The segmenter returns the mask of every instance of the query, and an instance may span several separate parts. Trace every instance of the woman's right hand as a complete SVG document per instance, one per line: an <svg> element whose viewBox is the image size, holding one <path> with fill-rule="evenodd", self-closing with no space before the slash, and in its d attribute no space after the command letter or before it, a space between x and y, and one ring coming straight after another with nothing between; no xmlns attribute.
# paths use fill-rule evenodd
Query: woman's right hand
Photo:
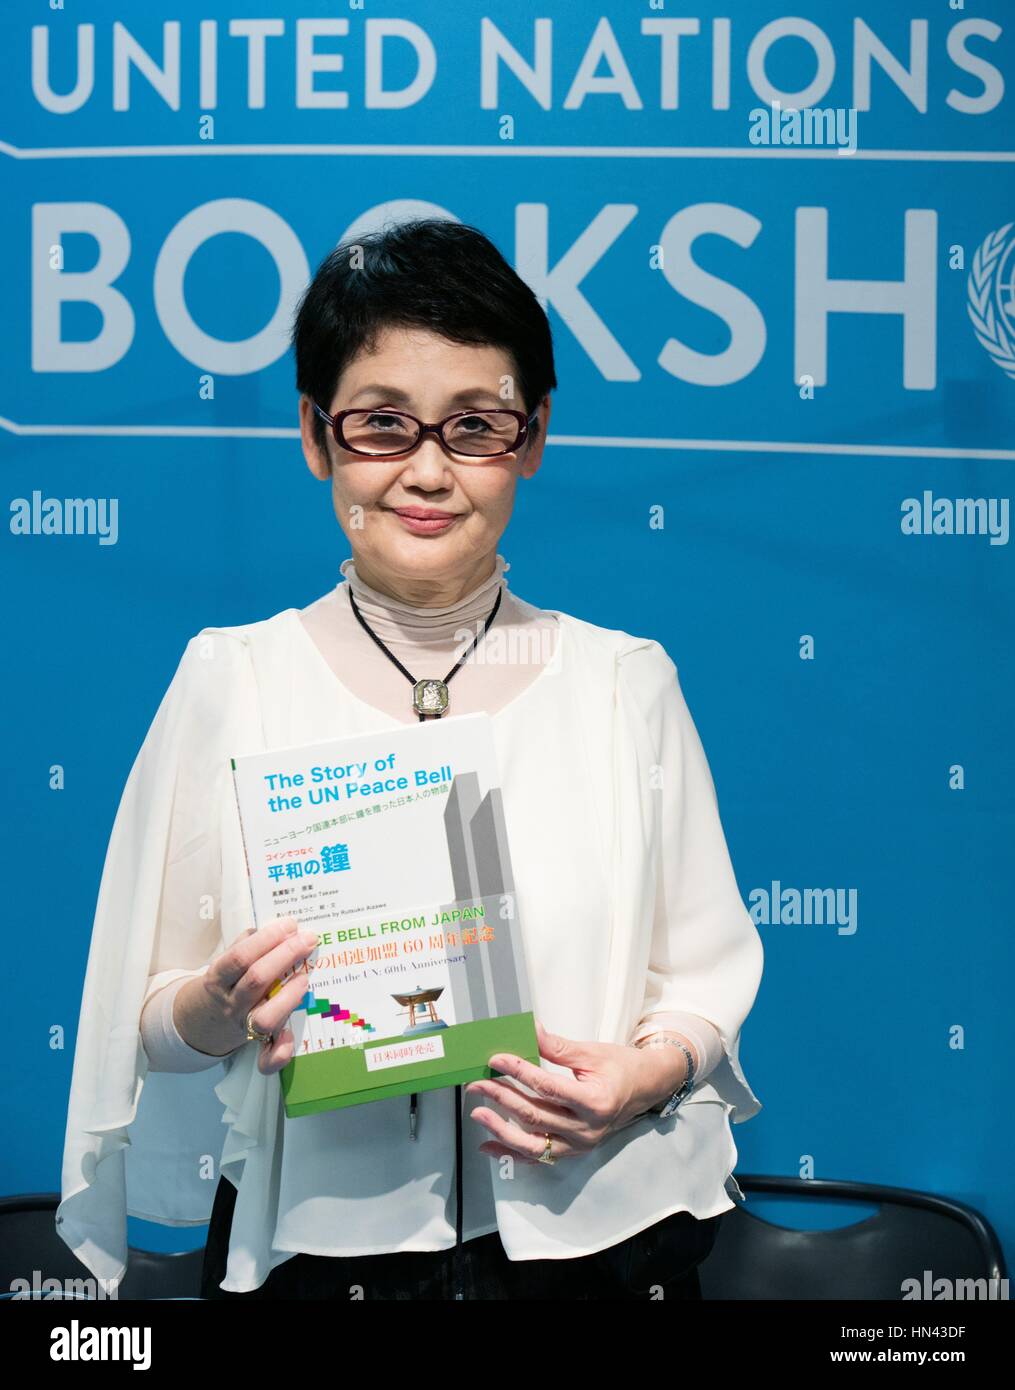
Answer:
<svg viewBox="0 0 1015 1390"><path fill-rule="evenodd" d="M274 1042L259 1045L258 1068L264 1075L279 1071L292 1059L294 1047L293 1033L286 1025L290 1014L307 992L308 975L300 970L269 999L265 997L284 972L306 958L318 943L316 931L301 932L294 918L276 919L261 929L248 932L212 962L205 973L191 979L178 990L173 1004L173 1021L182 1038L192 1047L210 1055L225 1056L247 1043L247 1015L251 1013L254 1028L273 1035Z"/></svg>

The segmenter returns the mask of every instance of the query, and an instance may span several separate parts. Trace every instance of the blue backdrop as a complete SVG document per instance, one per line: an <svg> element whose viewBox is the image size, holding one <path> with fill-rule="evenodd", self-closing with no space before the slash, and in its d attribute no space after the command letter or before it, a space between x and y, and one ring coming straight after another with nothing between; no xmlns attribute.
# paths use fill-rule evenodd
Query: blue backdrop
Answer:
<svg viewBox="0 0 1015 1390"><path fill-rule="evenodd" d="M6 716L10 977L3 1192L57 1190L75 1029L101 863L123 782L188 638L205 625L238 624L309 602L336 582L346 543L299 450L288 315L310 272L338 239L388 216L435 209L484 228L544 300L554 329L559 382L544 468L520 493L503 545L513 589L531 602L662 641L675 661L713 771L734 867L767 949L764 984L744 1032L742 1061L765 1110L735 1133L741 1169L921 1187L972 1203L1015 1242L1003 1071L1011 1052L1012 564L1007 520L1015 449L1015 18L1008 3L727 0L720 20L704 5L485 0L482 5L278 0L9 2L0 16L3 300L0 446L11 517L2 548L8 609ZM793 893L834 889L836 912L793 914ZM177 1236L133 1225L134 1241L162 1245Z"/></svg>

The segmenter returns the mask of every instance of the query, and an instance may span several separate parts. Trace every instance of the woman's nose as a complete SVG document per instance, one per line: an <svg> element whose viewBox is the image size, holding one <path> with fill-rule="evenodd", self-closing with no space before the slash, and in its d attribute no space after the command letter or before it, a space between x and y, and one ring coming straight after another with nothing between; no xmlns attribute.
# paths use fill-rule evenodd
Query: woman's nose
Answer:
<svg viewBox="0 0 1015 1390"><path fill-rule="evenodd" d="M405 470L417 484L433 488L449 484L448 473L450 460L438 437L430 432L423 435L419 443L406 461Z"/></svg>

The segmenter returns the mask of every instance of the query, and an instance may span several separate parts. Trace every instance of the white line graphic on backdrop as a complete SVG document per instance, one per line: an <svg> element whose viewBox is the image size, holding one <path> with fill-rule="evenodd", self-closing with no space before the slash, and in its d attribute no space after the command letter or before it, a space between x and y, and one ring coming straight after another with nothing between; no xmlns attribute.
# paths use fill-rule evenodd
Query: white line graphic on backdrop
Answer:
<svg viewBox="0 0 1015 1390"><path fill-rule="evenodd" d="M1015 450L875 444L849 444L818 442L576 436L549 434L546 441L549 446L592 448L618 448L693 451L778 453L796 454L990 460L995 461L1015 461ZM216 427L188 426L131 426L18 424L0 415L0 428L19 436L92 436L281 439L298 440L301 432L294 428Z"/></svg>
<svg viewBox="0 0 1015 1390"><path fill-rule="evenodd" d="M838 149L818 147L675 147L421 145L373 144L362 145L306 144L182 145L63 147L18 147L0 139L0 152L16 159L223 156L445 156L565 158L767 159L832 159L842 164ZM849 158L856 160L993 163L1015 162L1015 151L921 150L860 149Z"/></svg>

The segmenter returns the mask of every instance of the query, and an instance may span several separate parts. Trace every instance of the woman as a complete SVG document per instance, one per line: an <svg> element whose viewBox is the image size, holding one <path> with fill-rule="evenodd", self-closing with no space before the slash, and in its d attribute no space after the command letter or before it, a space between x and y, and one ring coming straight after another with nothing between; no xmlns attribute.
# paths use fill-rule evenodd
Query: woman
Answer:
<svg viewBox="0 0 1015 1390"><path fill-rule="evenodd" d="M97 1276L118 1280L125 1261L124 1212L173 1223L210 1221L203 1285L204 1297L300 1297L493 1298L701 1297L696 1273L736 1188L731 1127L761 1109L739 1066L740 1031L760 986L762 944L734 880L707 762L669 657L659 643L530 605L508 591L499 545L519 487L540 469L555 379L549 322L532 293L479 231L447 220L406 223L337 248L320 266L293 325L303 453L313 475L330 488L335 514L352 550L340 583L305 609L192 637L132 770L111 836L95 920L74 1067L58 1228ZM315 942L284 918L255 934L228 758L434 718L413 703L416 680L443 679L450 716L486 711L492 722L543 1065L499 1053L489 1063L503 1075L469 1085L286 1120L276 1075L290 1059L298 983L267 991Z"/></svg>

